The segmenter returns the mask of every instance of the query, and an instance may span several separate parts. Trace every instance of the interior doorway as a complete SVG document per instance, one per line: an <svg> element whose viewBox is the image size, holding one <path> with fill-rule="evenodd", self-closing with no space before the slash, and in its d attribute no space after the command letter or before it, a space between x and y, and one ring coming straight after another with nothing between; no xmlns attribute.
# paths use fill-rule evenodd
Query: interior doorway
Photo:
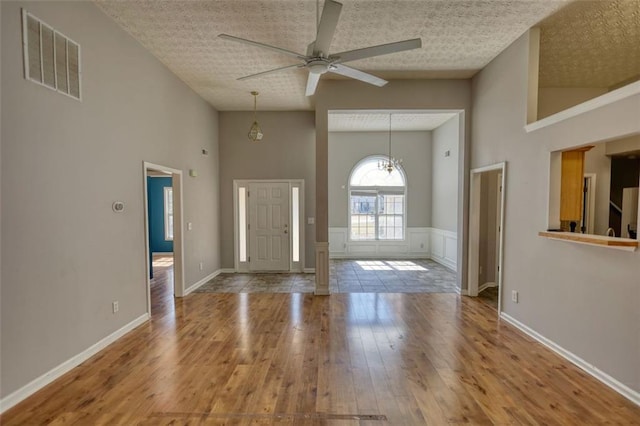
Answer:
<svg viewBox="0 0 640 426"><path fill-rule="evenodd" d="M473 297L479 296L489 304L493 306L500 312L502 296L502 266L504 222L504 211L505 193L504 186L506 171L506 163L498 164L477 169L471 170L469 229L469 254L468 275L469 279L468 294Z"/></svg>
<svg viewBox="0 0 640 426"><path fill-rule="evenodd" d="M143 179L145 239L145 269L147 292L147 311L151 316L160 306L164 306L175 297L181 297L184 293L184 267L182 221L183 206L182 199L182 171L172 168L143 161Z"/></svg>

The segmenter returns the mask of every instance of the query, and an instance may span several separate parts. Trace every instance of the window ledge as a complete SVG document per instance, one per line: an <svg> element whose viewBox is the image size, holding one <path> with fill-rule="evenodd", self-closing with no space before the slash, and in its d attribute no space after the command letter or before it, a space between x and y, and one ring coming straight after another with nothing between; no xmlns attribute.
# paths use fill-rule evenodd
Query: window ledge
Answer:
<svg viewBox="0 0 640 426"><path fill-rule="evenodd" d="M526 125L524 128L527 133L549 126L607 105L640 93L640 81L635 82L617 89L564 110Z"/></svg>
<svg viewBox="0 0 640 426"><path fill-rule="evenodd" d="M628 251L634 251L638 248L639 242L633 239L621 238L588 234L584 234L567 232L550 232L544 231L538 233L539 236L551 239L566 241L579 244L592 245L609 248Z"/></svg>

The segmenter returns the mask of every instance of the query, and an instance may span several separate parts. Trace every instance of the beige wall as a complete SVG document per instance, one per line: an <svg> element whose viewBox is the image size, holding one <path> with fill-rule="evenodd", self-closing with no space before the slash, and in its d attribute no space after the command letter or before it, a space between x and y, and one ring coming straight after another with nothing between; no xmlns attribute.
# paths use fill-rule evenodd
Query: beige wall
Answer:
<svg viewBox="0 0 640 426"><path fill-rule="evenodd" d="M459 158L459 117L456 116L440 126L433 131L432 158L432 194L433 199L432 206L432 227L438 229L454 232L458 232L458 204L459 172L458 168ZM446 151L449 151L449 157L445 156Z"/></svg>
<svg viewBox="0 0 640 426"><path fill-rule="evenodd" d="M220 112L220 179L222 268L234 268L233 179L305 179L305 215L312 218L315 213L315 176L314 141L315 129L313 112L259 112L257 117L265 137L259 144L248 141L247 134L253 120L253 112ZM315 232L314 225L308 225L305 217L305 267L313 268L315 264L314 243Z"/></svg>
<svg viewBox="0 0 640 426"><path fill-rule="evenodd" d="M607 88L540 88L538 94L538 119L541 119L579 104L608 92Z"/></svg>
<svg viewBox="0 0 640 426"><path fill-rule="evenodd" d="M546 229L548 216L549 167L550 151L640 132L640 96L636 95L587 113L529 133L525 132L529 34L525 34L473 78L472 167L507 161L506 206L505 204L503 295L519 290L519 303L513 303L509 297L504 298L504 311L529 327L637 392L640 391L640 310L637 305L640 300L640 251L626 252L550 240L538 236L538 231Z"/></svg>
<svg viewBox="0 0 640 426"><path fill-rule="evenodd" d="M355 165L365 157L376 154L388 155L388 148L389 136L388 132L330 132L329 140L329 227L348 227L348 183L350 175ZM407 177L407 227L429 227L431 223L431 132L393 132L392 137L392 156L403 161L401 165Z"/></svg>
<svg viewBox="0 0 640 426"><path fill-rule="evenodd" d="M142 162L148 161L184 171L184 220L193 223L193 231L185 231L185 285L190 285L219 269L217 113L90 2L49 2L19 3L2 1L2 130L2 185L1 392L2 398L146 313L146 285ZM82 103L25 80L22 67L21 6L79 43L82 48ZM125 212L116 215L110 208L115 199L125 202ZM198 178L188 178L189 168L198 169ZM119 300L119 313L111 313L114 300ZM201 156L201 148L209 149L209 156ZM198 262L204 261L204 271L199 271Z"/></svg>

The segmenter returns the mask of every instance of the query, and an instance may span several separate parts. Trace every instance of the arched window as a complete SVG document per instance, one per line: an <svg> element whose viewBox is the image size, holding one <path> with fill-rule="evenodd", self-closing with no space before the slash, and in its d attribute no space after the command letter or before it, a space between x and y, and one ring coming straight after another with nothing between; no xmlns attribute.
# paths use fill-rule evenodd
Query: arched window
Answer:
<svg viewBox="0 0 640 426"><path fill-rule="evenodd" d="M406 220L406 179L403 171L400 167L396 168L390 173L379 169L378 162L387 157L369 156L357 163L351 173L349 181L349 231L350 239L358 241L367 240L403 240Z"/></svg>

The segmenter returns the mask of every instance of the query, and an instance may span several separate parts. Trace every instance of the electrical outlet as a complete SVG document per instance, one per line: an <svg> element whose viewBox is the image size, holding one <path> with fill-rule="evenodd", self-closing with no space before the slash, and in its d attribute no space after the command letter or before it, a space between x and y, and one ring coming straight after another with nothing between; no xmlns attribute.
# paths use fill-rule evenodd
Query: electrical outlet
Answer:
<svg viewBox="0 0 640 426"><path fill-rule="evenodd" d="M119 303L118 301L114 301L112 304L112 307L113 313L117 313L119 310Z"/></svg>
<svg viewBox="0 0 640 426"><path fill-rule="evenodd" d="M518 303L518 296L519 296L517 291L513 290L512 293L512 302L517 303Z"/></svg>
<svg viewBox="0 0 640 426"><path fill-rule="evenodd" d="M192 230L193 228L193 224L190 222L188 222L187 227L188 230Z"/></svg>
<svg viewBox="0 0 640 426"><path fill-rule="evenodd" d="M481 266L479 266L479 274L483 274L483 267Z"/></svg>
<svg viewBox="0 0 640 426"><path fill-rule="evenodd" d="M200 272L201 271L205 268L204 267L203 262L200 262L199 265Z"/></svg>

